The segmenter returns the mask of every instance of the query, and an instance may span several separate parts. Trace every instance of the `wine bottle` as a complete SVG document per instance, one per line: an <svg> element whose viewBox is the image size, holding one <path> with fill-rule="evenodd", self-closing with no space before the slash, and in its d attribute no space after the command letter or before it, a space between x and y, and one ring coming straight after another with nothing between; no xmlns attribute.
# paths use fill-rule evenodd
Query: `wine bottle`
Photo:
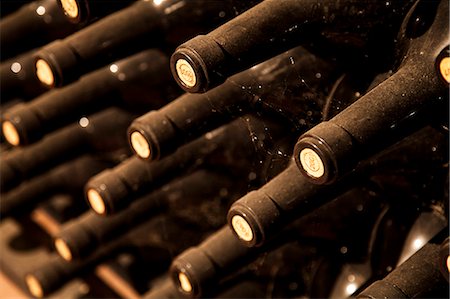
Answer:
<svg viewBox="0 0 450 299"><path fill-rule="evenodd" d="M68 279L72 278L73 274L77 272L77 265L66 265L68 264L57 255L55 254L51 256L48 262L43 265L37 270L32 273L27 274L25 277L25 282L28 289L29 293L35 297L39 298L43 298L55 290L60 287L60 285L65 283Z"/></svg>
<svg viewBox="0 0 450 299"><path fill-rule="evenodd" d="M95 22L96 20L114 12L124 8L131 4L134 0L106 1L104 0L57 0L57 2L60 6L64 14L69 21L76 24L85 24Z"/></svg>
<svg viewBox="0 0 450 299"><path fill-rule="evenodd" d="M220 190L224 189L231 190L232 183L231 179L224 175L210 171L200 170L187 176L182 177L153 192L147 194L141 197L127 209L115 215L107 217L103 217L91 211L85 213L80 217L64 224L60 232L55 236L54 243L58 252L65 260L70 261L84 258L90 254L99 247L107 244L153 216L161 213L167 210L168 206L175 206L188 203L192 204L196 201L207 199L214 200L220 197ZM237 196L230 193L229 198L231 199ZM173 193L176 192L178 196L174 198Z"/></svg>
<svg viewBox="0 0 450 299"><path fill-rule="evenodd" d="M225 286L223 291L218 291L213 298L263 298L265 295L265 291L262 287L260 283L254 280L249 279L247 280L242 280L230 286ZM159 299L163 298L170 299L175 299L180 298L180 294L177 289L177 288L169 278L165 278L164 281L159 284L154 286L149 292L145 293L142 297L144 299Z"/></svg>
<svg viewBox="0 0 450 299"><path fill-rule="evenodd" d="M418 251L406 261L396 268L384 278L373 283L359 294L356 298L442 298L448 295L449 289L448 280L446 280L439 270L439 255L440 247L443 237L443 233L449 233L447 228L441 233Z"/></svg>
<svg viewBox="0 0 450 299"><path fill-rule="evenodd" d="M197 298L208 292L208 285L213 287L217 284L212 282L217 280L219 275L231 272L235 267L245 264L245 260L251 260L257 258L256 253L257 249L248 248L242 245L227 226L225 226L213 234L196 247L192 247L186 250L174 259L169 271L173 281L181 293L192 298Z"/></svg>
<svg viewBox="0 0 450 299"><path fill-rule="evenodd" d="M144 49L159 46L164 43L175 45L204 29L213 27L254 4L258 0L246 1L191 1L171 0L169 1L139 1L121 10L110 15L64 39L53 42L40 49L36 55L36 73L41 82L47 87L51 87L64 85L76 79L84 73L104 65L114 60Z"/></svg>
<svg viewBox="0 0 450 299"><path fill-rule="evenodd" d="M319 122L322 117L322 112L326 105L327 91L330 99L345 102L351 102L356 99L354 91L348 95L340 95L338 100L333 98L332 86L337 84L337 89L343 90L349 80L337 79L342 73L335 65L317 57L307 51L303 48L299 47L258 65L229 79L222 85L204 94L185 94L158 110L147 113L133 121L129 130L130 140L133 148L141 158L155 160L171 153L184 143L251 110L264 111L271 114L279 114L282 118L286 119L301 132ZM143 143L146 150L147 155L141 155L138 150ZM371 76L361 73L361 78ZM368 85L361 84L360 88L364 89Z"/></svg>
<svg viewBox="0 0 450 299"><path fill-rule="evenodd" d="M56 2L52 0L35 1L23 6L15 12L8 15L0 21L0 26L2 33L0 37L0 42L2 45L2 60L6 58L14 56L42 45L57 38L63 37L75 31L77 26L67 21Z"/></svg>
<svg viewBox="0 0 450 299"><path fill-rule="evenodd" d="M28 212L40 202L52 195L59 193L80 193L84 185L92 175L94 175L112 164L106 161L102 161L92 156L86 155L65 163L58 166L53 169L22 184L18 187L6 193L2 194L2 198L0 205L1 214L3 219L18 213L22 214Z"/></svg>
<svg viewBox="0 0 450 299"><path fill-rule="evenodd" d="M32 143L40 139L46 134L56 129L75 121L82 115L90 114L109 107L119 105L133 111L140 109L158 108L179 94L178 89L170 80L170 72L167 66L168 60L165 54L157 50L148 50L117 62L109 66L85 75L79 80L72 84L60 89L53 90L29 102L17 105L4 112L2 119L3 126L13 126L19 137L20 144L24 145Z"/></svg>
<svg viewBox="0 0 450 299"><path fill-rule="evenodd" d="M275 253L271 256L282 256L283 246L293 242L293 238L298 238L298 228L294 228L286 230L281 233L271 242L260 248L249 248L241 244L228 227L224 226L212 234L195 247L190 247L179 255L175 257L170 268L169 273L178 290L183 297L196 298L209 298L221 291L226 291L226 287L234 284L239 276L249 271L249 265L254 261L263 253L265 253L263 259L267 259L267 254ZM275 266L269 262L267 266L273 270ZM273 277L271 277L271 282L273 285ZM259 280L263 280L261 276ZM304 240L305 243L309 241Z"/></svg>
<svg viewBox="0 0 450 299"><path fill-rule="evenodd" d="M5 61L0 64L0 82L2 103L10 102L15 98L30 99L48 90L42 86L35 74L33 52L31 51Z"/></svg>
<svg viewBox="0 0 450 299"><path fill-rule="evenodd" d="M405 139L395 146L360 164L356 170L350 173L341 180L332 185L321 185L311 184L299 171L294 163L258 190L250 192L232 205L228 213L228 222L233 231L246 246L260 246L277 233L285 225L330 201L356 184L360 184L363 180L367 179L376 167L392 164L396 157L401 163L401 167L413 167L421 164L419 173L437 172L445 162L447 140L444 134L438 134L432 128L425 128ZM398 184L397 189L402 185Z"/></svg>
<svg viewBox="0 0 450 299"><path fill-rule="evenodd" d="M238 119L229 124L219 128L183 146L179 150L163 159L149 163L137 158L131 158L110 170L106 170L95 176L86 184L86 196L93 210L100 214L108 214L117 212L129 205L141 194L151 191L172 179L179 174L193 171L204 165L211 165L216 168L226 168L236 176L251 172L255 175L252 178L253 184L257 184L258 174L264 173L266 178L277 173L285 167L288 155L283 154L291 149L290 137L284 126L280 126L269 119L259 119L249 116L242 119Z"/></svg>
<svg viewBox="0 0 450 299"><path fill-rule="evenodd" d="M448 1L427 2L418 1L408 15L402 27L401 36L407 44L406 51L401 54L402 60L400 68L389 78L330 120L318 125L302 135L295 147L294 154L295 160L302 174L311 182L317 184L329 184L335 181L354 168L360 160L373 154L409 134L424 124L429 123L438 112L448 101L448 88L449 78L445 76L445 64L448 69L448 47L450 43L448 21ZM417 25L418 20L426 20ZM425 32L417 35L420 30Z"/></svg>
<svg viewBox="0 0 450 299"><path fill-rule="evenodd" d="M88 118L82 118L79 123L73 124L55 132L39 142L27 147L17 148L9 152L0 158L0 189L5 192L18 185L22 180L30 178L74 157L81 155L82 153L93 152L106 153L121 149L123 151L126 147L126 141L123 137L127 126L131 122L132 116L118 109L111 108L94 115ZM3 134L10 134L11 132L4 131Z"/></svg>
<svg viewBox="0 0 450 299"><path fill-rule="evenodd" d="M367 40L370 36L370 32L383 25L389 24L383 31L384 37L389 40L390 32L399 25L399 21L413 1L380 2L374 1L347 1L343 2L327 1L283 1L272 0L263 2L205 35L199 35L179 46L171 57L171 69L175 79L182 88L190 93L204 92L220 84L228 77L238 72L298 45L307 45L317 37L324 36L349 35L341 39L347 44L355 40Z"/></svg>

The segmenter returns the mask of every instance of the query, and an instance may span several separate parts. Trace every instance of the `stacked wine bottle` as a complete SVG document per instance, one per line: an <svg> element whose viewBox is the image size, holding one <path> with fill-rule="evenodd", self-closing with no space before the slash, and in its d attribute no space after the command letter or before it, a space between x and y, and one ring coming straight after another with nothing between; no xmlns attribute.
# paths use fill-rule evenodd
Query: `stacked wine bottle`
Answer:
<svg viewBox="0 0 450 299"><path fill-rule="evenodd" d="M448 298L450 262L449 245L449 105L450 59L449 1L444 0L410 0L388 1L364 0L37 0L33 1L2 1L0 13L0 125L0 271L23 297L56 298Z"/></svg>

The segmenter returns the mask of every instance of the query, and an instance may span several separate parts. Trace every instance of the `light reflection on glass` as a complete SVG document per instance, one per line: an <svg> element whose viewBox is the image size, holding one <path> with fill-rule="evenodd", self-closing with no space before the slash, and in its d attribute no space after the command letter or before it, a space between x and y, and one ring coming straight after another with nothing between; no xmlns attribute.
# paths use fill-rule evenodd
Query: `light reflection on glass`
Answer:
<svg viewBox="0 0 450 299"><path fill-rule="evenodd" d="M357 289L357 285L354 283L349 283L346 287L346 291L347 295L352 295Z"/></svg>
<svg viewBox="0 0 450 299"><path fill-rule="evenodd" d="M46 12L46 10L44 6L39 6L38 8L37 6L36 13L41 16L45 14Z"/></svg>
<svg viewBox="0 0 450 299"><path fill-rule="evenodd" d="M117 65L116 64L112 64L110 67L110 71L113 73L116 73L118 70L119 69Z"/></svg>
<svg viewBox="0 0 450 299"><path fill-rule="evenodd" d="M414 250L418 250L423 247L423 246L425 243L425 241L423 237L420 236L418 237L414 240L412 245L413 245Z"/></svg>
<svg viewBox="0 0 450 299"><path fill-rule="evenodd" d="M13 64L12 62L11 68L10 68L13 73L19 73L21 71L22 67L20 63L16 62L14 62Z"/></svg>
<svg viewBox="0 0 450 299"><path fill-rule="evenodd" d="M165 0L153 0L154 5L158 6L162 4Z"/></svg>
<svg viewBox="0 0 450 299"><path fill-rule="evenodd" d="M85 117L82 117L79 121L79 125L84 128L88 126L89 124L89 119Z"/></svg>

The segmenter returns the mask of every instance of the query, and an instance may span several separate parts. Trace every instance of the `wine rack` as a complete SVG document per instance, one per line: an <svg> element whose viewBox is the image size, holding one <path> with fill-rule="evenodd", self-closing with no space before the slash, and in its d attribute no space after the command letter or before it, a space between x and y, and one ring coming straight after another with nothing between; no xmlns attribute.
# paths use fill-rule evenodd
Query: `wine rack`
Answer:
<svg viewBox="0 0 450 299"><path fill-rule="evenodd" d="M449 93L450 74L449 1L297 0L9 0L0 2L0 298L257 298L449 298Z"/></svg>

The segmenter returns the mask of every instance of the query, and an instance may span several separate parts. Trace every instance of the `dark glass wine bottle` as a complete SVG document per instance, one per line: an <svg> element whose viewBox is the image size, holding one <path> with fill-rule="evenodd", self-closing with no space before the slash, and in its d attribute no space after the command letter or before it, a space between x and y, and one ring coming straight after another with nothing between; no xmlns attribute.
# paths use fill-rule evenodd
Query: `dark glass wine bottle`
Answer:
<svg viewBox="0 0 450 299"><path fill-rule="evenodd" d="M448 1L418 1L409 13L402 26L400 37L406 45L401 53L401 65L393 75L329 121L323 122L302 135L295 147L294 156L300 171L311 182L317 184L330 184L353 169L359 161L397 141L425 124L432 122L448 104L449 99L448 88L449 81L442 66L448 61L450 38L448 22L449 15Z"/></svg>
<svg viewBox="0 0 450 299"><path fill-rule="evenodd" d="M350 0L344 2L328 1L288 1L266 0L214 30L206 35L200 35L186 42L178 47L171 58L171 67L174 77L181 87L189 92L204 92L220 84L230 76L291 48L300 45L308 45L310 41L321 36L328 36L335 37L341 35L341 43L358 45L366 42L377 28L384 27L383 34L385 38L384 46L391 41L392 32L396 31L402 18L413 1L401 1L389 2Z"/></svg>
<svg viewBox="0 0 450 299"><path fill-rule="evenodd" d="M259 1L258 0L246 1L229 0L225 1L184 1L178 0L156 1L146 1L142 0L108 16L62 40L58 40L47 45L39 50L36 55L36 73L41 82L47 87L62 86L78 78L84 73L88 72L115 60L141 50L165 44L165 47L174 46L206 28L211 28L215 25L222 23L236 14L243 11Z"/></svg>
<svg viewBox="0 0 450 299"><path fill-rule="evenodd" d="M442 165L446 163L447 139L446 134L441 134L430 128L424 128L391 148L370 159L366 160L354 171L350 173L341 180L332 185L318 185L310 183L299 171L294 162L284 171L258 190L250 192L245 196L234 203L231 207L228 214L228 221L230 226L243 243L249 246L260 246L277 233L287 224L332 200L353 186L368 178L370 174L382 164L395 165L392 161L396 159L400 162L400 167L417 167L424 177L429 172L437 174L443 170ZM384 160L390 163L379 162ZM395 187L399 188L402 184Z"/></svg>
<svg viewBox="0 0 450 299"><path fill-rule="evenodd" d="M323 112L331 101L339 101L342 105L353 102L356 98L355 88L360 88L359 93L363 92L368 84L362 82L372 75L361 72L359 80L355 87L346 86L351 80L341 78L342 72L336 65L312 54L300 46L232 77L222 85L204 94L185 94L158 110L147 113L135 120L130 127L129 133L132 146L140 157L145 159L154 160L169 154L175 150L184 143L191 140L212 129L252 110L261 111L281 116L301 132L322 120ZM140 143L148 147L147 155L141 155L138 150ZM333 94L333 90L347 90L347 94Z"/></svg>
<svg viewBox="0 0 450 299"><path fill-rule="evenodd" d="M396 268L384 278L373 283L359 294L355 298L443 298L448 295L449 289L448 278L446 279L440 271L440 258L439 256L441 244L445 235L448 235L448 227L442 232L418 251L402 264Z"/></svg>
<svg viewBox="0 0 450 299"><path fill-rule="evenodd" d="M126 128L133 118L130 114L115 108L111 108L89 117L82 118L79 122L68 126L55 132L39 142L27 147L15 148L0 158L0 189L5 192L18 185L22 180L31 178L36 175L45 171L63 162L87 152L93 152L106 153L126 149L126 140L124 136ZM3 134L8 134L4 130Z"/></svg>
<svg viewBox="0 0 450 299"><path fill-rule="evenodd" d="M42 0L32 2L23 6L16 11L3 18L0 22L0 26L2 33L0 36L0 43L2 44L1 55L2 60L43 45L57 38L61 38L75 31L77 27L67 20L55 1L51 0Z"/></svg>
<svg viewBox="0 0 450 299"><path fill-rule="evenodd" d="M74 83L63 88L50 91L29 102L14 106L3 113L2 120L3 126L13 127L18 135L21 145L30 144L40 139L48 133L77 120L81 115L88 115L100 110L113 106L122 106L132 111L136 111L151 108L158 108L179 94L178 88L171 82L170 71L167 66L168 60L165 54L157 50L148 50L122 60L86 75Z"/></svg>
<svg viewBox="0 0 450 299"><path fill-rule="evenodd" d="M104 171L91 179L86 185L86 194L91 207L99 214L108 214L117 212L129 205L140 195L155 189L180 174L193 171L203 165L209 165L216 168L226 168L237 176L241 176L243 172L252 174L252 184L259 184L260 174L267 178L281 171L285 166L289 157L286 153L291 149L292 139L288 127L281 125L267 118L260 119L251 116L247 116L242 119L238 119L213 131L183 146L179 150L163 159L149 163L136 158L130 158L113 169ZM139 153L144 153L141 147Z"/></svg>

